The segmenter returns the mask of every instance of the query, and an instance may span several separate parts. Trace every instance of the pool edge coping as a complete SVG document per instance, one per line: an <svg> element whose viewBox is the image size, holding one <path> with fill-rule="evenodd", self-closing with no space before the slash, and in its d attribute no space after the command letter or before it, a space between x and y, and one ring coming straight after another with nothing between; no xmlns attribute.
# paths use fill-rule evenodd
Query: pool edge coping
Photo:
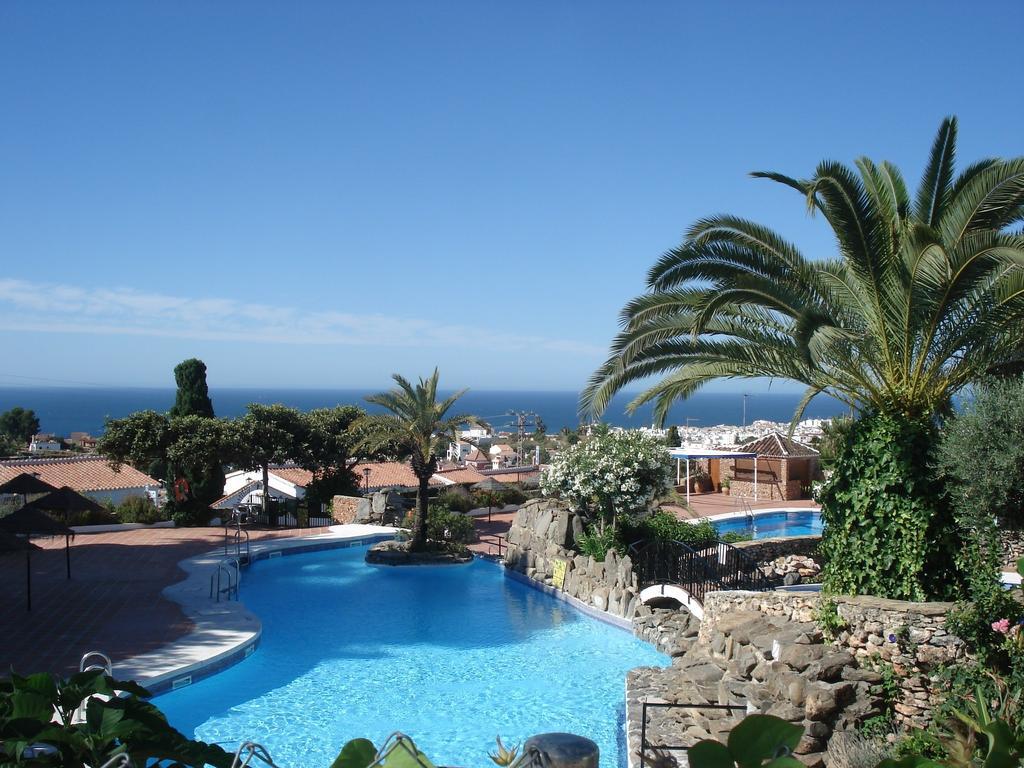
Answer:
<svg viewBox="0 0 1024 768"><path fill-rule="evenodd" d="M757 517L770 514L777 514L781 512L800 512L821 513L821 507L780 507L752 510L752 516ZM711 522L717 522L735 519L750 517L751 515L744 511L722 513L701 517L689 522L699 522L704 520Z"/></svg>
<svg viewBox="0 0 1024 768"><path fill-rule="evenodd" d="M262 635L262 621L239 600L223 600L216 602L209 596L209 577L217 565L231 559L219 549L184 559L177 564L186 574L185 578L164 588L160 594L178 605L193 626L190 632L151 651L135 655L114 664L116 678L136 681L155 696L175 690L211 676L245 659L257 649ZM251 546L248 564L273 557L366 545L395 538L396 528L359 525L360 531L333 530L350 526L333 526L332 533L264 540Z"/></svg>

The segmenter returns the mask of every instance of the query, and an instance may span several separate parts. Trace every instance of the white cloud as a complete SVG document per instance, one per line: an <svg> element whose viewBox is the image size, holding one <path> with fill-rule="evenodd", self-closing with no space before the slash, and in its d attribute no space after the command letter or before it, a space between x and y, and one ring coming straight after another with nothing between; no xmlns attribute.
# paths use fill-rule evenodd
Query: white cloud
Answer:
<svg viewBox="0 0 1024 768"><path fill-rule="evenodd" d="M131 335L221 341L236 341L308 345L382 346L389 347L439 347L504 351L539 350L600 358L607 352L604 348L572 340L520 335L473 326L441 323L426 319L380 314L358 315L332 310L313 311L294 307L242 302L232 299L197 299L146 292L128 288L91 288L0 278L0 330L107 335Z"/></svg>

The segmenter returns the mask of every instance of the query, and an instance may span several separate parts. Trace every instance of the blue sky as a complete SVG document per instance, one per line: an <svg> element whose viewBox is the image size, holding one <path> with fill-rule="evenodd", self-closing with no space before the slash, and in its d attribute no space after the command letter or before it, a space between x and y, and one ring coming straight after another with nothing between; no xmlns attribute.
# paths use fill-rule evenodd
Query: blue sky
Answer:
<svg viewBox="0 0 1024 768"><path fill-rule="evenodd" d="M645 270L698 216L729 211L771 224L812 255L832 253L829 233L791 190L746 177L757 168L804 176L824 157L850 161L860 154L894 161L916 180L943 115L960 116L960 158L1022 154L1021 59L1005 32L1024 23L1024 3L897 3L725 3L473 2L4 3L0 8L0 341L0 385L65 382L169 386L174 363L194 355L207 361L211 386L377 387L394 371L416 376L440 365L443 384L478 388L579 389L604 356L623 303L642 290Z"/></svg>

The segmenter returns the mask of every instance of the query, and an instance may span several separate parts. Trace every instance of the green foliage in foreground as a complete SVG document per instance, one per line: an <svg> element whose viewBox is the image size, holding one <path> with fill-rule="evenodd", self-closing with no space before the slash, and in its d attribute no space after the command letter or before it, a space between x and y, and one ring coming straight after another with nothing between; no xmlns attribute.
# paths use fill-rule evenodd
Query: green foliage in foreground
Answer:
<svg viewBox="0 0 1024 768"><path fill-rule="evenodd" d="M932 418L910 418L869 411L852 423L835 457L835 470L819 492L824 528L820 550L826 561L822 574L825 591L840 594L867 594L903 600L950 599L963 595L964 575L957 566L962 544L940 484L935 481L930 467L939 435Z"/></svg>
<svg viewBox="0 0 1024 768"><path fill-rule="evenodd" d="M905 749L896 749L902 756L898 759L882 759L876 768L1017 768L1024 758L1024 744L1005 720L992 714L986 706L975 701L956 712L955 721L942 741L946 757L937 759L921 753L931 751L931 737L915 739L912 743L922 751L909 752ZM802 727L769 715L749 715L730 732L726 744L711 740L701 741L689 750L688 758L691 768L802 768L803 764L792 755L804 733Z"/></svg>
<svg viewBox="0 0 1024 768"><path fill-rule="evenodd" d="M169 766L213 766L217 768L229 768L232 756L219 747L189 739L169 725L163 714L145 699L150 694L135 683L116 681L99 670L78 673L65 680L43 673L0 681L0 760L4 765L57 766L79 768L85 765L98 766L119 755L127 755L136 766L160 761ZM25 749L30 746L45 745L51 749L29 760L25 758ZM86 716L82 722L72 722L82 705Z"/></svg>

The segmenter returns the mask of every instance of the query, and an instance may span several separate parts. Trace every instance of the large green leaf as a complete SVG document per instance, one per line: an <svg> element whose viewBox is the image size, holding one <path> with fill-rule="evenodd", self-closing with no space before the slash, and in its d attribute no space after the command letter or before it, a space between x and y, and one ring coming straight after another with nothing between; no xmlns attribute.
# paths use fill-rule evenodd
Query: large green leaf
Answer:
<svg viewBox="0 0 1024 768"><path fill-rule="evenodd" d="M786 756L794 751L804 732L802 727L773 716L755 714L745 718L730 732L727 745L737 764L743 768L757 768L764 762Z"/></svg>
<svg viewBox="0 0 1024 768"><path fill-rule="evenodd" d="M377 750L373 743L367 739L357 738L346 743L332 764L331 768L366 768L375 761Z"/></svg>
<svg viewBox="0 0 1024 768"><path fill-rule="evenodd" d="M688 762L691 768L734 768L734 762L732 754L726 746L717 741L711 740L704 740L691 747L688 752Z"/></svg>

